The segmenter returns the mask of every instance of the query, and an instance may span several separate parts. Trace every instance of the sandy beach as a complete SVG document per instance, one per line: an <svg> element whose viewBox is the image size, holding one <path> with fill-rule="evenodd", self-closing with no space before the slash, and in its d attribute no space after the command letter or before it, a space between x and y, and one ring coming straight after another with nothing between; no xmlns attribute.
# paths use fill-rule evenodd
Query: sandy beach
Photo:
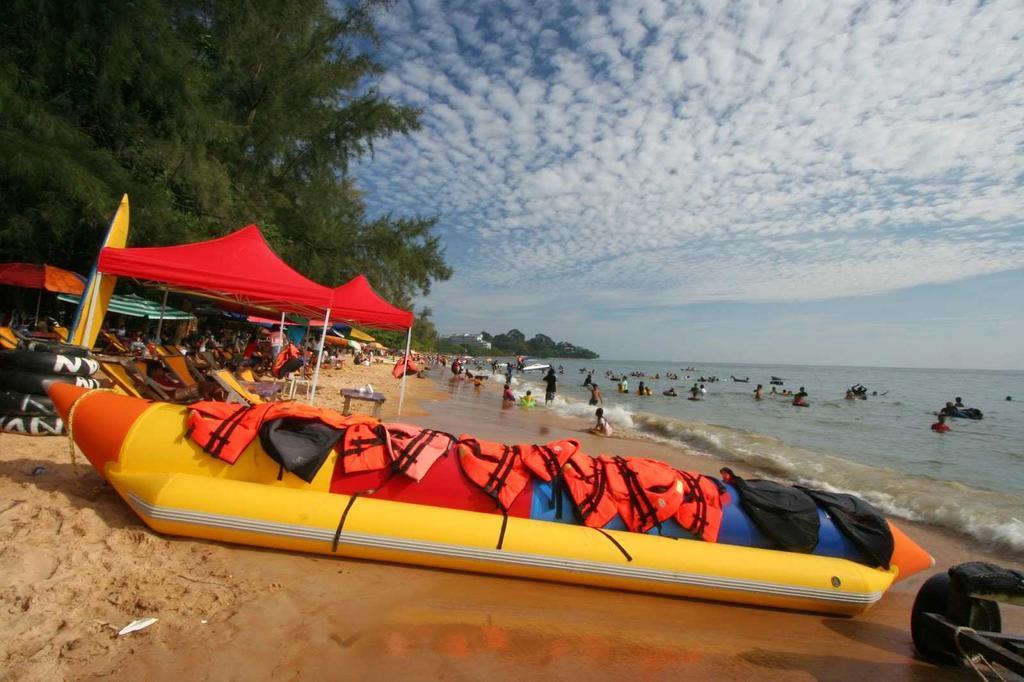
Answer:
<svg viewBox="0 0 1024 682"><path fill-rule="evenodd" d="M349 560L316 557L161 536L149 530L79 455L76 472L64 438L0 437L0 567L6 578L0 590L0 679L352 679L365 677L431 679L622 677L656 679L680 673L722 679L967 679L964 672L940 669L914 659L909 630L910 606L925 575L900 583L866 615L847 619ZM468 381L409 378L403 420L510 442L571 436L581 438L588 452L659 457L709 474L719 467L712 458L646 441L621 438L602 439L584 432L589 423L548 414L543 408L502 410L496 381L476 390ZM370 384L386 394L384 417L395 416L399 386L387 364L325 371L318 402L340 408L339 388ZM965 559L1017 565L959 537L928 526L903 521L900 525L937 558L936 572ZM116 631L136 618L155 617L160 621L142 632L119 638ZM1004 630L1024 632L1024 616L1004 606Z"/></svg>

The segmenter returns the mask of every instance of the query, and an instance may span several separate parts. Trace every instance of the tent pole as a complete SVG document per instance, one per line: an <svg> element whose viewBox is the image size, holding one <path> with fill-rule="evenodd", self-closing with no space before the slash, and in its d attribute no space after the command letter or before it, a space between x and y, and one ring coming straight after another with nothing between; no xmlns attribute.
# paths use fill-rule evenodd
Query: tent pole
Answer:
<svg viewBox="0 0 1024 682"><path fill-rule="evenodd" d="M410 326L407 335L407 341L404 358L405 360L405 370L402 375L401 381L399 401L397 415L401 417L402 408L404 401L404 397L410 352L411 342L411 336L412 326Z"/></svg>
<svg viewBox="0 0 1024 682"><path fill-rule="evenodd" d="M309 400L311 405L314 402L322 360L330 314L330 307L325 312L324 324L319 345L317 356L317 360Z"/></svg>
<svg viewBox="0 0 1024 682"><path fill-rule="evenodd" d="M38 327L39 316L40 310L42 293L43 289L40 287L39 292L37 299L37 304L33 325L34 329Z"/></svg>
<svg viewBox="0 0 1024 682"><path fill-rule="evenodd" d="M161 334L168 294L168 291L165 287L160 312L160 316L156 332L156 342L158 345L162 344Z"/></svg>

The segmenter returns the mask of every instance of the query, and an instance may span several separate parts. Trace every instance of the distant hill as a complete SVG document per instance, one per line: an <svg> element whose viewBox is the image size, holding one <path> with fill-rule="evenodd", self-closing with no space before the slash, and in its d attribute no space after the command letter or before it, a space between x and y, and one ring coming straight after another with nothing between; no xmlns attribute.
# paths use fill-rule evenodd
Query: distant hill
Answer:
<svg viewBox="0 0 1024 682"><path fill-rule="evenodd" d="M537 334L528 340L519 329L513 329L503 334L492 335L487 332L482 332L483 339L492 343L491 355L527 355L538 358L571 358L590 359L599 358L598 354L593 351L566 341L555 341L545 334Z"/></svg>

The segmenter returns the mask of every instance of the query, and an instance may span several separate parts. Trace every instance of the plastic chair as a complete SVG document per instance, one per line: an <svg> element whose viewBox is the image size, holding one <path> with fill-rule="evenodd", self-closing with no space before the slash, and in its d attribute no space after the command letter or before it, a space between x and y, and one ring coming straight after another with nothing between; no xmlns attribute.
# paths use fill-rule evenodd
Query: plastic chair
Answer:
<svg viewBox="0 0 1024 682"><path fill-rule="evenodd" d="M19 339L16 333L11 327L0 327L0 348L7 349L16 349L19 345Z"/></svg>
<svg viewBox="0 0 1024 682"><path fill-rule="evenodd" d="M169 396L158 386L153 385L145 376L138 373L134 367L117 360L100 359L99 363L103 372L117 390L127 395L150 400L170 400Z"/></svg>
<svg viewBox="0 0 1024 682"><path fill-rule="evenodd" d="M177 380L187 387L193 387L197 385L197 380L191 371L185 356L178 354L173 355L169 354L159 358Z"/></svg>
<svg viewBox="0 0 1024 682"><path fill-rule="evenodd" d="M264 402L263 398L244 387L237 380L229 371L221 369L210 372L213 378L227 393L229 402L252 405L259 404Z"/></svg>
<svg viewBox="0 0 1024 682"><path fill-rule="evenodd" d="M103 350L110 350L117 354L127 354L129 351L128 347L114 334L104 330L100 331L99 338L101 338L107 343Z"/></svg>

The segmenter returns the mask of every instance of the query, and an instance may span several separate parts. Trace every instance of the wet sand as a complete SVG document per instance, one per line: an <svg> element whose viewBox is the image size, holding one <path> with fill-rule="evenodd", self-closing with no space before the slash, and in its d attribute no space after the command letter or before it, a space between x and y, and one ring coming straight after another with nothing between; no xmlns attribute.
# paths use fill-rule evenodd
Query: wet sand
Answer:
<svg viewBox="0 0 1024 682"><path fill-rule="evenodd" d="M75 475L63 440L0 436L0 569L7 579L0 589L0 679L348 679L365 677L428 679L631 677L650 680L679 674L722 679L970 679L963 671L937 668L914 659L908 626L912 600L925 575L899 583L867 615L847 619L386 564L309 556L159 536L145 528L118 496L84 465ZM710 458L647 441L599 437L584 433L590 422L559 417L542 409L500 409L500 382L477 389L467 382L410 380L403 420L507 442L544 441L571 435L582 439L588 452L661 457L682 466L713 474L719 464ZM904 522L899 525L937 557L936 572L960 561L981 559L1011 565L1007 560L935 528ZM377 367L325 376L325 399L343 385L395 389L398 383ZM114 632L133 618L156 616L161 621L143 632L120 638ZM1024 631L1024 608L1003 607L1005 631ZM385 415L393 414L398 394L385 403Z"/></svg>

